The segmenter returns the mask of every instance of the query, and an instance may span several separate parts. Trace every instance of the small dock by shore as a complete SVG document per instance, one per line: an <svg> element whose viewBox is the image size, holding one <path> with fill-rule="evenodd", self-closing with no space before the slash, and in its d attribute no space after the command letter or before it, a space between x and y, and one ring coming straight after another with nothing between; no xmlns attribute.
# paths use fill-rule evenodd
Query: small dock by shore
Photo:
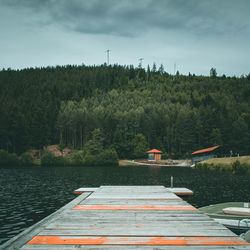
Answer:
<svg viewBox="0 0 250 250"><path fill-rule="evenodd" d="M54 213L2 245L0 249L9 250L19 249L24 250L46 250L65 249L69 250L78 249L155 249L159 250L166 249L198 249L250 249L250 244L243 240L225 227L216 222L182 199L176 194L183 195L185 191L191 195L192 191L182 188L176 188L172 189L161 186L102 186L98 188L82 188L74 191L80 195L69 203Z"/></svg>

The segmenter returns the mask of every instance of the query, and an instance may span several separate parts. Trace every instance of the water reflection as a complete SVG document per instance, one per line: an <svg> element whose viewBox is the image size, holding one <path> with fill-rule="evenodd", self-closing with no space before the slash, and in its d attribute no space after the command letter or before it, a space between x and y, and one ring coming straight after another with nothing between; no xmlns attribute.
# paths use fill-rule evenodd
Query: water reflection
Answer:
<svg viewBox="0 0 250 250"><path fill-rule="evenodd" d="M74 198L73 190L82 187L94 187L102 185L161 185L170 186L170 177L174 175L174 186L185 187L192 189L195 193L193 197L184 198L193 205L197 207L223 202L232 201L250 201L250 176L236 176L223 173L207 172L203 172L188 168L166 167L140 167L129 167L113 168L101 167L47 168L1 169L0 174L0 244L24 230L26 228L50 214Z"/></svg>

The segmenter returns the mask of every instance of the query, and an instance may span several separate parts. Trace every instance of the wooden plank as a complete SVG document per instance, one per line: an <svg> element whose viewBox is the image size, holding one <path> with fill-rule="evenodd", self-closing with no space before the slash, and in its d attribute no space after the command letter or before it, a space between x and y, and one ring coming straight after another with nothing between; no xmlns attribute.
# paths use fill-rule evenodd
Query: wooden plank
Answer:
<svg viewBox="0 0 250 250"><path fill-rule="evenodd" d="M120 192L121 189L124 192L128 192L126 193L133 192L131 193L138 192L136 193L140 192L145 193L145 191L152 192L150 193L161 192L165 192L166 188L163 186L126 186L128 187L120 186L103 186L99 187L84 187L74 190L75 195L76 194L80 194L84 192L96 192L98 189L101 193L104 189L105 193L107 189L109 193L115 193Z"/></svg>
<svg viewBox="0 0 250 250"><path fill-rule="evenodd" d="M106 218L111 217L115 217L126 216L127 214L127 218L131 217L142 218L146 217L146 216L152 219L155 218L163 219L169 217L176 217L178 220L178 217L190 217L204 218L209 220L213 220L213 219L206 216L203 217L202 214L194 214L195 210L187 210L183 211L179 210L114 210L115 211L109 210L72 210L75 212L69 211L65 212L65 216L71 217L86 216L99 217L103 217L104 214ZM100 211L103 211L103 214L100 213ZM150 212L152 211L152 215Z"/></svg>
<svg viewBox="0 0 250 250"><path fill-rule="evenodd" d="M157 187L159 188L153 187L145 187L141 186L135 187L131 186L126 187L126 186L122 188L123 187L103 187L103 186L101 187L94 192L97 193L104 193L108 194L129 193L150 193L173 193L172 191L168 191L165 187Z"/></svg>
<svg viewBox="0 0 250 250"><path fill-rule="evenodd" d="M105 216L101 217L90 218L84 217L86 218L78 217L61 217L49 224L47 227L51 226L53 227L56 225L84 225L113 224L131 224L129 225L135 224L152 225L152 226L156 225L160 225L161 227L168 226L178 226L182 227L182 225L187 225L192 226L203 225L210 226L215 225L221 228L225 228L224 226L218 223L213 220L200 220L200 218L190 217L182 217L178 218L168 217L166 219L160 220L145 220L142 218L137 219L136 217L130 218L128 219L124 217L112 217L106 218L104 213L103 215Z"/></svg>
<svg viewBox="0 0 250 250"><path fill-rule="evenodd" d="M167 191L178 195L193 195L193 191L189 190L191 189L183 188L176 188L178 187L172 188L166 188L162 186L157 188L148 187L148 188L149 189L138 186L129 187L122 190L122 188L116 187L111 187L108 189L107 187L103 187L103 186L99 189L99 193L101 193L104 191L109 190L109 193L113 193L111 194L118 193L121 189L123 192L130 193L143 193L147 192L152 193L162 193Z"/></svg>
<svg viewBox="0 0 250 250"><path fill-rule="evenodd" d="M173 218L171 218L163 220L156 220L154 221L150 220L146 220L140 219L138 220L134 218L132 219L126 220L126 218L111 218L109 219L101 218L97 220L96 218L92 219L84 218L78 218L74 217L76 218L61 218L49 224L46 228L57 228L61 226L62 228L74 225L82 225L87 226L85 225L108 224L117 224L117 220L121 224L128 224L133 225L131 224L150 225L160 225L161 227L166 226L172 227L173 226L187 225L192 226L196 226L200 225L207 226L217 225L219 227L223 227L224 229L224 226L219 224L214 221L210 220L211 221L205 220L193 220L190 218L187 219L186 217L182 219L176 220Z"/></svg>
<svg viewBox="0 0 250 250"><path fill-rule="evenodd" d="M114 236L128 236L126 235L135 236L177 236L175 235L184 236L234 236L234 234L223 226L216 223L210 224L204 223L206 224L188 223L185 224L172 222L173 223L166 223L157 224L159 223L152 224L148 223L144 224L143 222L140 223L136 222L132 223L117 221L106 223L107 222L102 223L98 222L93 224L94 223L86 223L82 224L80 223L70 224L70 222L60 224L61 221L58 221L57 224L47 226L46 229L41 232L40 235L98 235L107 236L105 235Z"/></svg>
<svg viewBox="0 0 250 250"><path fill-rule="evenodd" d="M238 237L96 237L74 236L45 236L37 235L32 240L27 243L27 245L37 245L35 244L42 245L132 245L130 244L137 245L229 245L250 245L250 243L246 243L245 241Z"/></svg>
<svg viewBox="0 0 250 250"><path fill-rule="evenodd" d="M149 190L165 190L166 188L165 186L161 185L130 185L126 186L122 185L103 185L99 187L103 190L109 190L107 191L114 190L120 190L124 191L129 190L142 190L140 191Z"/></svg>
<svg viewBox="0 0 250 250"><path fill-rule="evenodd" d="M147 216L141 217L132 216L125 218L127 217L111 216L106 217L104 213L102 215L89 218L87 217L83 218L78 216L62 217L60 220L62 223L78 221L82 223L85 223L97 221L101 223L117 221L132 223L135 222L142 223L140 222L148 223L152 223L152 224L156 223L160 224L165 223L172 223L176 222L177 224L180 223L198 223L214 223L213 219L208 219L200 217L194 217L196 216L190 217L163 217L165 218L158 217L156 218L152 216L149 219Z"/></svg>
<svg viewBox="0 0 250 250"><path fill-rule="evenodd" d="M167 188L165 189L176 194L177 195L183 195L181 196L186 195L192 195L194 194L193 191L186 188L178 188L174 187L176 188Z"/></svg>
<svg viewBox="0 0 250 250"><path fill-rule="evenodd" d="M100 204L105 205L114 205L112 204L118 205L122 204L133 205L155 205L170 204L187 205L189 204L185 201L180 199L169 200L165 199L160 200L156 199L128 199L124 200L116 199L86 199L80 203L80 205L87 204L92 205L96 205Z"/></svg>
<svg viewBox="0 0 250 250"><path fill-rule="evenodd" d="M100 198L105 199L181 199L173 193L169 191L168 192L164 186L149 187L151 186L127 186L123 187L115 186L101 186L97 191L92 194L89 198L92 199Z"/></svg>
<svg viewBox="0 0 250 250"><path fill-rule="evenodd" d="M163 210L161 211L170 210L179 210L183 211L188 210L198 210L194 207L189 205L177 206L179 205L78 205L73 208L73 210L116 210Z"/></svg>
<svg viewBox="0 0 250 250"><path fill-rule="evenodd" d="M114 220L112 219L121 220L125 219L129 221L133 220L140 221L138 220L152 221L177 220L175 221L182 220L192 220L211 221L215 221L207 216L202 216L202 214L188 213L189 212L196 212L194 211L175 211L171 210L171 211L167 210L163 211L155 210L114 210L116 211L108 210L93 210L95 211L87 210L72 210L75 212L68 212L63 215L63 218L67 217L68 219L74 218L79 219L84 218L94 220ZM183 214L180 213L183 212Z"/></svg>
<svg viewBox="0 0 250 250"><path fill-rule="evenodd" d="M111 223L114 221L126 222L131 223L135 222L138 223L144 222L146 224L152 224L156 223L160 224L169 223L174 223L178 224L182 223L191 224L196 224L209 223L213 224L215 222L212 220L208 220L200 218L194 217L182 217L175 219L177 218L169 217L162 219L164 220L160 219L159 218L155 219L152 217L148 219L132 217L128 218L124 217L113 217L105 218L105 214L104 216L88 218L75 217L65 218L67 219L61 218L60 223L56 221L55 223L59 224L62 223L67 223L73 222L72 223L78 220L80 224L81 223L89 223L97 221L101 223L105 223L109 222Z"/></svg>
<svg viewBox="0 0 250 250"><path fill-rule="evenodd" d="M151 246L133 245L135 246L128 245L124 246L120 245L110 246L112 245L93 245L89 246L79 245L60 245L60 250L103 250L101 249L110 250L201 250L205 249L220 250L249 250L249 246L240 245L216 246L209 245L209 247L204 245L204 246L200 245L198 246L192 245L187 245L183 246L179 245L175 245L155 246ZM21 248L21 250L59 250L58 245L26 245Z"/></svg>
<svg viewBox="0 0 250 250"><path fill-rule="evenodd" d="M125 200L150 200L148 201L153 200L151 201L156 200L177 200L181 201L181 198L177 197L178 198L173 197L173 198L168 197L170 198L162 197L154 198L151 196L152 197L146 196L131 196L133 197L125 196L121 197L117 196L116 198L114 195L113 199L122 200L120 201L125 202L127 201ZM102 196L97 196L95 197L90 197L89 200L94 199L106 199L108 200L112 199L110 196L106 196L105 198L105 196L101 197Z"/></svg>
<svg viewBox="0 0 250 250"><path fill-rule="evenodd" d="M209 218L212 219L210 217L204 214L199 210L197 209L198 210L173 211L168 211L154 210L150 211L144 210L126 210L128 211L122 210L113 210L115 211L107 210L105 211L105 215L121 215L119 214L126 216L126 215L131 216L138 216L142 215L153 216L159 216L163 217L168 215L172 216L176 215L177 216L196 216ZM95 215L99 216L101 214L100 211L96 210L73 210L74 211L72 214L72 210L68 210L69 211L65 211L65 215L68 216L75 216L73 215L79 216L83 214L87 216Z"/></svg>
<svg viewBox="0 0 250 250"><path fill-rule="evenodd" d="M186 220L193 221L214 221L207 216L202 216L202 214L187 213L190 212L196 212L194 211L173 211L164 210L166 211L152 210L114 210L116 211L108 210L93 210L95 211L87 210L74 210L73 209L74 213L70 212L65 213L62 218L74 219L79 219L83 218L89 220L103 221L104 220L119 220L124 221L122 220L133 221L142 221L142 220L150 222L151 221L167 221L171 220L178 221ZM180 213L183 212L183 214Z"/></svg>
<svg viewBox="0 0 250 250"><path fill-rule="evenodd" d="M74 190L74 194L81 194L85 192L94 192L98 190L100 188L96 187L83 187L85 188L81 188Z"/></svg>
<svg viewBox="0 0 250 250"><path fill-rule="evenodd" d="M137 228L133 229L129 227L125 228L117 227L113 226L112 228L107 228L103 226L99 226L99 228L88 228L79 230L75 229L62 229L44 230L37 235L46 236L97 236L104 237L108 236L127 237L167 237L179 236L180 237L216 237L220 236L221 237L225 237L234 236L234 234L226 229L202 230L202 228L198 228L197 231L188 231L187 232L188 228L180 229L170 229L166 230L158 228L158 229L148 227L143 229Z"/></svg>
<svg viewBox="0 0 250 250"><path fill-rule="evenodd" d="M94 192L89 199L126 199L162 199L171 200L169 199L181 200L181 198L172 193L153 194L141 194L137 193L127 194L128 193L122 194L112 194L98 193Z"/></svg>
<svg viewBox="0 0 250 250"><path fill-rule="evenodd" d="M172 193L168 191L167 191L165 187L163 186L102 186L97 190L94 192L99 194L103 193L108 194L117 194L122 193L124 194L142 193L144 194L149 193L153 194L158 193Z"/></svg>
<svg viewBox="0 0 250 250"><path fill-rule="evenodd" d="M225 227L213 221L190 221L192 220L186 221L155 221L157 222L146 221L144 222L143 220L139 221L128 221L124 220L119 221L113 220L114 221L108 220L103 220L99 221L91 220L84 219L86 220L65 220L61 219L49 224L46 228L46 229L50 228L72 228L93 227L98 227L98 225L115 225L120 224L118 225L137 226L146 226L151 225L153 228L154 226L161 227L166 227L166 226L170 227L170 228L179 226L180 228L185 227L203 227L205 226L209 228L221 228L225 229Z"/></svg>

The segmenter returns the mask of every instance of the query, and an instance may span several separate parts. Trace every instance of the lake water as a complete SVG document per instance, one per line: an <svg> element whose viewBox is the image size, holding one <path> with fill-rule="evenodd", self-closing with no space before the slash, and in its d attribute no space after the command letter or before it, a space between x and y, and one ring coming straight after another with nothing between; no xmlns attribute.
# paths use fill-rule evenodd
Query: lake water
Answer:
<svg viewBox="0 0 250 250"><path fill-rule="evenodd" d="M48 168L37 167L23 168L1 169L0 174L0 245L4 242L58 209L76 197L72 192L79 187L97 187L101 185L159 185L170 186L170 178L174 175L174 186L179 187L185 187L194 191L194 196L183 198L196 207L199 207L211 204L233 201L246 201L250 202L250 176L240 176L222 173L203 171L199 171L195 169L175 167L147 167L140 166L136 167L66 167L62 168L58 167Z"/></svg>

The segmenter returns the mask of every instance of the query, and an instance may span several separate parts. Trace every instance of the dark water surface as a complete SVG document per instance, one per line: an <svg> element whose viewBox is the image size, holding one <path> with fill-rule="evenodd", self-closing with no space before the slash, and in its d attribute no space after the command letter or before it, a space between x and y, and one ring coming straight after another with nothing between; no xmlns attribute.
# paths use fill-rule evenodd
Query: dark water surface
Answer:
<svg viewBox="0 0 250 250"><path fill-rule="evenodd" d="M194 191L194 197L183 198L196 207L199 207L211 204L233 201L246 201L250 202L250 176L240 176L223 173L200 171L188 168L168 167L140 167L66 167L62 168L58 167L48 168L37 167L25 168L0 169L0 245L4 242L58 209L76 197L72 191L80 187L97 187L101 185L159 185L170 186L170 177L174 175L174 186L179 187L185 187Z"/></svg>

